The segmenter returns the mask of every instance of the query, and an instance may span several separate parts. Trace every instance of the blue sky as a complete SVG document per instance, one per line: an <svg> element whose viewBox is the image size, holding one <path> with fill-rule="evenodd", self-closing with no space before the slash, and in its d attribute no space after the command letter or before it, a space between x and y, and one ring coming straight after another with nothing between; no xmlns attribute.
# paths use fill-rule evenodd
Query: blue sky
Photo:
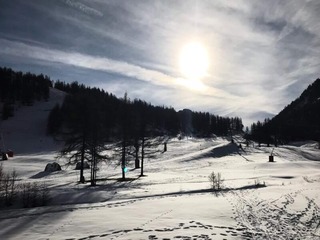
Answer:
<svg viewBox="0 0 320 240"><path fill-rule="evenodd" d="M246 124L276 114L299 95L311 83L320 76L320 1L286 0L253 1L197 0L85 0L78 1L71 0L0 0L0 66L11 67L16 70L47 74L54 80L59 79L67 82L76 81L92 86L100 87L121 97L127 91L130 98L140 98L157 105L173 106L177 110L187 108L198 111L208 111L215 114L242 117ZM209 64L205 77L201 78L202 88L189 86L179 67L179 58L182 47L193 41L199 42L205 47Z"/></svg>

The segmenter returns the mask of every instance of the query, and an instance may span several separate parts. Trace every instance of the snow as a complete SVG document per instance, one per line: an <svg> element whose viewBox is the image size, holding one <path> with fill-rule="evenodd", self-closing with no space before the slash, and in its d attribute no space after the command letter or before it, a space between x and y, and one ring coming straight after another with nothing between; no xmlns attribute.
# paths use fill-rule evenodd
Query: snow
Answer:
<svg viewBox="0 0 320 240"><path fill-rule="evenodd" d="M252 146L247 147L243 143L243 150L239 150L225 138L203 139L172 139L167 143L168 151L146 161L145 166L146 177L139 177L140 169L134 170L131 165L127 174L130 181L122 182L117 180L121 175L120 168L112 164L99 166L98 178L104 178L95 187L77 184L79 173L73 166L67 168L63 159L56 161L63 167L62 171L51 173L43 173L46 164L55 160L59 146L36 127L32 131L20 125L22 116L26 122L42 114L40 110L35 115L36 109L43 109L46 103L39 103L29 109L18 111L15 117L2 125L6 127L6 145L18 154L2 163L5 170L16 169L20 182L46 182L50 187L52 199L48 206L32 208L15 208L1 209L0 220L0 239L7 239L320 239L320 170L320 152L315 142L295 143L275 148L273 154L276 162L269 163L268 158L273 148ZM223 174L225 188L219 192L211 192L208 176L212 171ZM24 130L29 140L14 141L22 135L9 126ZM266 187L254 188L256 182L265 183ZM44 139L44 144L37 145L39 139ZM85 170L86 180L91 170Z"/></svg>
<svg viewBox="0 0 320 240"><path fill-rule="evenodd" d="M0 148L3 150L11 149L17 154L29 153L55 151L59 145L50 137L46 136L46 129L48 116L51 109L57 104L62 104L65 94L65 93L56 89L50 89L50 100L47 102L35 102L33 106L23 106L17 107L13 117L8 120L0 122L0 131L2 134L2 142L0 139Z"/></svg>

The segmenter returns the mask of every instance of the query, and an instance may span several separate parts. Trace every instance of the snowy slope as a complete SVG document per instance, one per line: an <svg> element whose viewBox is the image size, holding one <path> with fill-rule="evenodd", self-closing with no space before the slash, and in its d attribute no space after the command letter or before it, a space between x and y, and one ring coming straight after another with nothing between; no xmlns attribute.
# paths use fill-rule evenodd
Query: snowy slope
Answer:
<svg viewBox="0 0 320 240"><path fill-rule="evenodd" d="M92 188L86 185L77 185L78 172L69 168L57 173L41 176L40 164L54 159L55 154L37 155L30 154L19 156L9 161L3 162L5 168L15 167L24 181L47 181L51 186L52 201L50 206L31 209L20 209L2 210L0 218L0 231L1 239L320 239L319 217L320 195L320 154L314 143L298 146L291 145L275 148L275 163L268 163L268 156L271 149L266 147L256 148L251 146L238 153L233 146L224 139L219 138L211 141L192 139L179 141L175 139L169 142L167 152L146 163L147 177L138 178L139 170L132 170L127 174L132 181L119 183L116 179L120 176L120 169L105 165L100 166L99 177L110 179L99 182L98 186ZM213 170L221 173L225 181L225 190L218 193L209 192L208 174ZM26 157L33 167L27 172L19 165ZM255 181L266 182L266 188L250 188Z"/></svg>
<svg viewBox="0 0 320 240"><path fill-rule="evenodd" d="M274 153L275 163L268 163L268 157L273 148L251 146L238 150L237 146L229 143L227 139L221 138L209 139L171 139L168 144L168 151L146 161L145 166L146 177L139 177L140 170L131 168L127 174L130 181L120 182L121 171L115 162L99 165L98 178L102 179L95 187L77 184L79 173L71 166L66 168L64 159L58 160L63 167L62 171L48 174L43 172L46 163L54 161L59 147L45 135L44 115L47 115L48 103L40 103L31 108L33 114L28 113L29 108L17 113L15 118L2 125L6 127L6 145L11 145L18 155L2 163L5 170L15 169L18 173L19 182L45 182L49 185L52 199L49 206L26 209L16 206L9 209L0 209L0 239L178 239L320 239L320 152L315 142L296 143L275 148ZM223 190L219 192L211 192L208 176L212 171L220 172L225 180ZM258 182L265 182L266 187L259 188L253 187ZM32 123L32 118L38 122L36 126L31 124L27 128L27 122ZM60 101L59 92L55 92L56 99ZM86 169L85 174L88 180L90 171ZM19 138L25 139L26 135L30 141L23 141ZM50 104L55 105L50 99Z"/></svg>
<svg viewBox="0 0 320 240"><path fill-rule="evenodd" d="M0 143L0 148L11 149L17 154L19 154L53 151L57 150L57 145L51 137L46 136L46 130L47 120L50 110L57 104L61 104L64 98L65 93L56 89L50 89L50 97L48 102L40 101L42 102L35 102L33 106L26 106L20 107L15 112L14 117L8 119L0 123L0 133L2 133L2 140Z"/></svg>

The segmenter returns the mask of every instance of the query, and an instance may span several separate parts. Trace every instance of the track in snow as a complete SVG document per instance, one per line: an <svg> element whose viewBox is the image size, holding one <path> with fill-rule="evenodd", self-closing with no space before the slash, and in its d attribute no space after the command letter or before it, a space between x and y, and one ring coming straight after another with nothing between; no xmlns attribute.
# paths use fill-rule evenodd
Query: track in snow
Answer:
<svg viewBox="0 0 320 240"><path fill-rule="evenodd" d="M237 200L233 201L236 218L240 226L246 229L244 236L250 239L311 239L313 240L320 239L320 231L319 227L320 223L320 213L319 208L315 201L304 195L302 190L283 195L279 198L270 202L265 200L262 200L257 197L252 197L252 191L249 195L249 191L236 192L235 195Z"/></svg>

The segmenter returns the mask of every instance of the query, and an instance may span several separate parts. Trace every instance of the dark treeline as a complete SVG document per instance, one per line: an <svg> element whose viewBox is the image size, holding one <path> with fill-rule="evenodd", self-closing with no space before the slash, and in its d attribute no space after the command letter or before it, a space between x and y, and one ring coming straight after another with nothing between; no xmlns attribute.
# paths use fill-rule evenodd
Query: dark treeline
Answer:
<svg viewBox="0 0 320 240"><path fill-rule="evenodd" d="M233 118L216 116L207 112L193 112L192 115L192 121L193 131L196 136L205 137L209 137L213 134L220 136L224 136L236 133L241 133L243 128L242 119L237 117Z"/></svg>
<svg viewBox="0 0 320 240"><path fill-rule="evenodd" d="M2 110L1 108L2 115L2 119L6 119L14 114L14 105L19 104L28 106L33 105L34 101L47 100L49 99L49 88L52 87L52 82L48 76L44 76L43 74L37 75L29 73L16 72L9 68L0 68L0 100L2 103Z"/></svg>
<svg viewBox="0 0 320 240"><path fill-rule="evenodd" d="M59 126L64 121L62 116L67 116L66 114L74 108L69 105L77 105L78 101L72 101L80 96L85 98L89 101L93 98L99 98L94 101L95 106L107 115L104 120L109 133L113 132L113 136L118 135L117 125L125 114L121 111L126 111L130 119L129 123L133 129L137 123L135 123L143 120L159 135L163 134L171 136L176 135L179 133L187 135L194 135L200 137L209 137L213 134L220 136L229 134L233 132L241 132L243 127L242 119L237 117L233 118L226 117L222 117L205 112L193 112L186 109L187 114L183 113L185 110L178 112L171 108L160 106L154 106L142 100L137 99L131 100L127 98L126 100L117 98L115 96L97 88L91 88L77 82L68 83L57 81L54 87L69 94L60 110L63 114L58 115L54 117L54 112L58 112L58 105L53 111L51 118L55 118L53 122L49 119L52 124L49 124L48 133L53 134L58 130ZM127 107L123 107L124 102L126 102ZM189 128L184 125L190 125Z"/></svg>
<svg viewBox="0 0 320 240"><path fill-rule="evenodd" d="M2 102L14 103L18 102L24 105L32 105L33 101L48 100L49 96L49 88L52 87L52 82L49 77L42 74L38 75L29 73L16 72L9 68L0 68L0 98Z"/></svg>
<svg viewBox="0 0 320 240"><path fill-rule="evenodd" d="M140 122L144 122L153 129L154 133L160 134L175 135L180 131L179 119L177 113L173 108L155 106L138 99L131 100L127 98L127 96L121 99L101 89L97 88L86 87L85 85L74 82L70 84L57 81L54 86L56 88L69 93L65 99L62 106L56 106L52 111L49 118L48 133L55 134L60 127L66 124L73 125L73 121L78 119L71 119L70 116L74 116L78 110L80 115L87 115L96 116L93 120L95 124L101 122L102 126L106 131L108 136L116 139L119 134L119 124L126 118L128 129L134 129Z"/></svg>
<svg viewBox="0 0 320 240"><path fill-rule="evenodd" d="M266 119L262 122L253 123L251 127L251 132L248 136L248 138L255 140L259 142L268 144L273 143L282 143L299 140L311 140L320 141L320 79L317 79L315 82L308 86L308 88L295 100L281 111L278 115L271 119Z"/></svg>

